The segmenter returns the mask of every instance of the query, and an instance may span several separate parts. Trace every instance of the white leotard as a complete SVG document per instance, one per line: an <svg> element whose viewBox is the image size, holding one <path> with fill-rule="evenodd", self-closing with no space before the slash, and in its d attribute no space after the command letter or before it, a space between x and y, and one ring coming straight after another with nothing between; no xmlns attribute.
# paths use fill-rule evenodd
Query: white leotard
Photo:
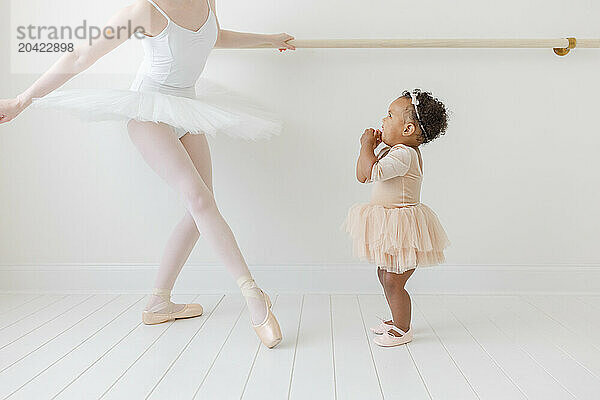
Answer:
<svg viewBox="0 0 600 400"><path fill-rule="evenodd" d="M195 85L205 66L208 57L217 40L218 30L215 16L207 0L209 11L207 19L199 29L195 31L185 28L173 22L169 16L152 0L148 0L167 20L167 26L157 35L141 39L144 52L144 58L132 83L130 89L135 90L149 90L178 96L195 97Z"/></svg>

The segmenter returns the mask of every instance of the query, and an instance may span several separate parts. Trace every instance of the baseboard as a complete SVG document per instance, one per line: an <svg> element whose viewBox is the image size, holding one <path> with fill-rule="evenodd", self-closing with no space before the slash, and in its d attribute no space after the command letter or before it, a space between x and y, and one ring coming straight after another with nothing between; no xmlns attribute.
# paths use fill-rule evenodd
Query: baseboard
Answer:
<svg viewBox="0 0 600 400"><path fill-rule="evenodd" d="M408 289L414 294L484 294L559 293L600 294L600 265L471 265L467 266L444 265L416 270L408 283ZM8 265L0 266L0 292L21 293L105 293L109 292L130 293L146 293L152 286L157 266L140 264L108 265ZM250 266L255 278L266 289L282 293L381 293L374 268L369 265L336 265L323 265ZM212 265L189 265L184 268L173 290L178 293L219 293L237 290L234 283L222 267Z"/></svg>

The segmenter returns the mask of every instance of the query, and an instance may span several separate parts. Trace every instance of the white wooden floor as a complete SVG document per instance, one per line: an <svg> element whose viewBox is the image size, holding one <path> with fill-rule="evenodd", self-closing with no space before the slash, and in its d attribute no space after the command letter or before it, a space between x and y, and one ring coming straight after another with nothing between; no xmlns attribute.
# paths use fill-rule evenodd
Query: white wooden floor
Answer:
<svg viewBox="0 0 600 400"><path fill-rule="evenodd" d="M414 341L406 346L384 349L373 345L368 327L377 322L376 315L387 316L384 299L377 295L274 295L274 309L284 331L284 341L272 351L260 345L251 327L241 297L232 295L174 296L178 302L202 302L206 311L202 317L151 326L141 324L141 311L144 301L142 295L0 295L0 399L262 399L364 399L503 399L600 399L600 296L413 296L413 319Z"/></svg>

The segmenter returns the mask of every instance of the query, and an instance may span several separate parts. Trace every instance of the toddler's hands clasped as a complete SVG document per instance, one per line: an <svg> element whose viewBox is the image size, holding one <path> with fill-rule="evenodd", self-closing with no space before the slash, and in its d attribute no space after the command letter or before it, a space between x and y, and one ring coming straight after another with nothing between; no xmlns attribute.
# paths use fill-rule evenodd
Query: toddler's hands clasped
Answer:
<svg viewBox="0 0 600 400"><path fill-rule="evenodd" d="M382 132L378 130L371 128L367 128L364 132L360 138L361 146L370 148L375 149L382 141L382 137L381 139Z"/></svg>

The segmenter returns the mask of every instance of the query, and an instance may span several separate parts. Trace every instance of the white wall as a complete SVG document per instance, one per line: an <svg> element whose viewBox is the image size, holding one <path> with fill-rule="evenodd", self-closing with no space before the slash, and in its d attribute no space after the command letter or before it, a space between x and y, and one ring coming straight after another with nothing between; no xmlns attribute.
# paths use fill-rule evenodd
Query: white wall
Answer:
<svg viewBox="0 0 600 400"><path fill-rule="evenodd" d="M389 104L403 89L421 87L439 95L453 112L447 135L423 147L425 171L422 199L438 213L453 243L446 256L450 265L599 265L598 226L600 219L598 107L600 49L577 49L566 57L556 57L551 50L456 50L452 49L340 50L301 49L293 53L267 50L214 50L204 75L239 91L280 114L286 122L285 134L270 141L247 143L224 137L210 139L217 200L251 266L354 264L349 239L339 228L350 204L368 200L370 187L357 183L353 173L362 129L378 125ZM17 266L27 264L158 264L166 239L184 211L180 199L144 163L121 126L113 124L87 125L67 115L29 109L14 122L0 127L0 265ZM589 0L483 1L361 1L225 0L216 2L222 28L260 32L288 32L299 38L431 38L598 37L600 3ZM66 85L70 87L127 87L141 58L140 44L131 42ZM27 87L38 75L11 71L12 49L2 40L0 97L12 97ZM201 240L190 257L189 264L214 264L218 261ZM120 1L80 5L87 13L103 20ZM12 34L8 12L0 14L1 37ZM41 59L50 64L56 56L46 55Z"/></svg>

